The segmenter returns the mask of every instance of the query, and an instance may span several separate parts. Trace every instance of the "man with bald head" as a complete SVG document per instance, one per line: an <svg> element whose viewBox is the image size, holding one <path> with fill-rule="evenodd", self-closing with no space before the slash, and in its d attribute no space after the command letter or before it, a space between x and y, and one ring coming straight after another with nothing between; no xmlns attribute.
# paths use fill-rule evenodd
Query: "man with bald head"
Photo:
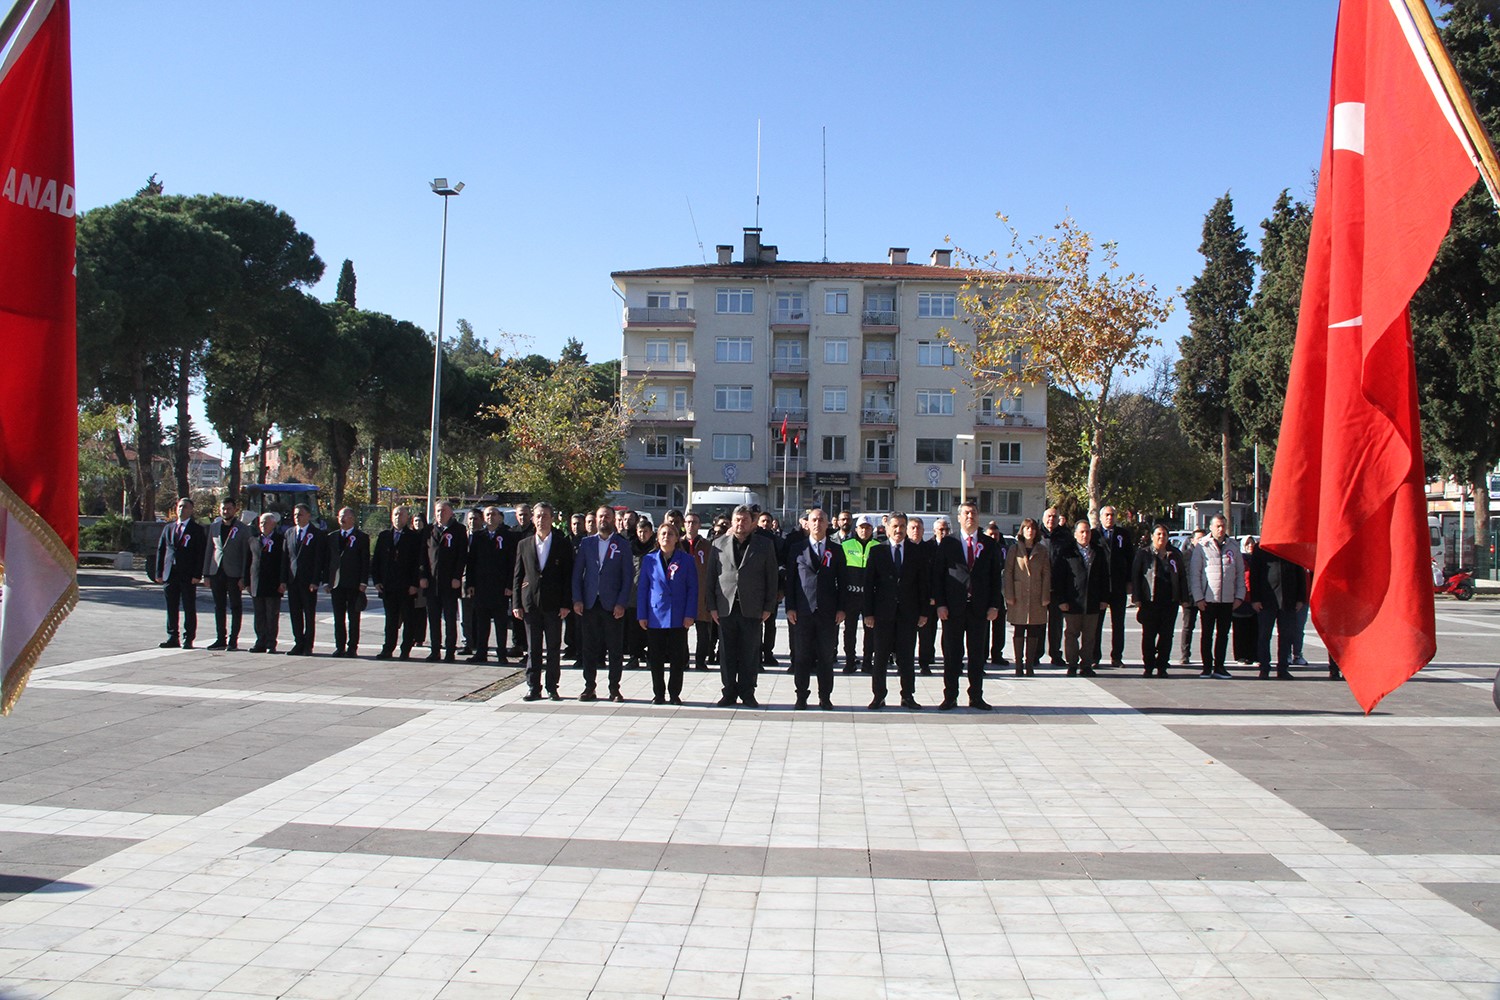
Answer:
<svg viewBox="0 0 1500 1000"><path fill-rule="evenodd" d="M426 601L429 627L429 661L443 659L447 662L456 662L458 611L462 590L462 580L467 561L468 533L455 516L451 503L443 499L436 504L436 515L428 536Z"/></svg>

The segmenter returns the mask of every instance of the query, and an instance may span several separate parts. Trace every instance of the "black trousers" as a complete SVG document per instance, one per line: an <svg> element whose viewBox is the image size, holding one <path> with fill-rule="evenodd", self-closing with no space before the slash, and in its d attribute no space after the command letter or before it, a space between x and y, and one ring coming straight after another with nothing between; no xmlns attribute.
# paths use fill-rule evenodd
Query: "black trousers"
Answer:
<svg viewBox="0 0 1500 1000"><path fill-rule="evenodd" d="M708 660L713 648L715 624L706 616L694 622L695 641L694 665L697 670L706 670L708 666Z"/></svg>
<svg viewBox="0 0 1500 1000"><path fill-rule="evenodd" d="M1064 629L1063 613L1050 603L1048 607L1047 634L1046 640L1049 659L1055 663L1061 663L1064 659L1062 642Z"/></svg>
<svg viewBox="0 0 1500 1000"><path fill-rule="evenodd" d="M239 579L231 577L221 571L208 578L214 604L216 635L216 641L223 642L236 643L241 630L243 611L243 599ZM226 633L226 618L231 629Z"/></svg>
<svg viewBox="0 0 1500 1000"><path fill-rule="evenodd" d="M657 699L668 697L675 699L680 697L683 684L683 676L687 665L688 653L686 628L652 628L644 630L647 634L648 661L652 678L653 696ZM638 623L633 626L639 630Z"/></svg>
<svg viewBox="0 0 1500 1000"><path fill-rule="evenodd" d="M1191 663L1192 640L1199 617L1199 610L1195 604L1190 603L1183 608L1181 619L1181 630L1179 640L1179 644L1181 651L1181 664L1186 665Z"/></svg>
<svg viewBox="0 0 1500 1000"><path fill-rule="evenodd" d="M477 595L472 601L474 620L469 638L469 644L474 654L482 661L487 661L492 633L495 641L495 659L502 664L507 661L506 638L509 631L508 622L515 621L508 611L508 604L504 596L491 600Z"/></svg>
<svg viewBox="0 0 1500 1000"><path fill-rule="evenodd" d="M926 625L921 627L917 630L917 661L920 668L925 671L930 670L936 658L936 645L938 624L934 609L929 607L926 611L928 619Z"/></svg>
<svg viewBox="0 0 1500 1000"><path fill-rule="evenodd" d="M944 700L957 700L959 679L965 672L965 654L967 654L968 697L972 700L982 698L984 674L989 644L989 624L984 607L964 606L948 607L948 617L943 626L942 644L944 659Z"/></svg>
<svg viewBox="0 0 1500 1000"><path fill-rule="evenodd" d="M1229 643L1233 605L1229 602L1208 602L1205 608L1201 610L1200 655L1203 670L1223 670Z"/></svg>
<svg viewBox="0 0 1500 1000"><path fill-rule="evenodd" d="M777 616L773 613L763 624L763 630L760 651L763 659L773 657L777 628Z"/></svg>
<svg viewBox="0 0 1500 1000"><path fill-rule="evenodd" d="M334 616L335 645L338 650L346 650L352 653L359 644L361 612L359 608L360 590L356 586L351 588L340 588L332 591L330 595Z"/></svg>
<svg viewBox="0 0 1500 1000"><path fill-rule="evenodd" d="M527 611L524 616L527 634L527 662L526 675L529 688L533 693L541 691L544 678L547 693L556 693L560 680L560 669L562 620L557 612Z"/></svg>
<svg viewBox="0 0 1500 1000"><path fill-rule="evenodd" d="M626 618L615 619L612 607L605 607L597 599L593 606L585 609L582 619L578 624L580 649L579 661L583 674L585 692L595 692L598 668L607 665L609 694L619 692L623 671L623 657L626 631L643 632L638 623L632 619L628 610ZM565 623L574 621L577 615L570 615ZM681 629L684 645L687 631ZM679 678L678 691L682 687Z"/></svg>
<svg viewBox="0 0 1500 1000"><path fill-rule="evenodd" d="M1300 612L1295 607L1279 608L1271 604L1264 604L1258 615L1258 650L1257 661L1263 670L1270 665L1270 639L1273 626L1277 634L1277 652L1276 665L1279 671L1287 669L1291 660L1293 639L1299 628Z"/></svg>
<svg viewBox="0 0 1500 1000"><path fill-rule="evenodd" d="M316 611L318 596L316 588L309 589L308 584L295 582L288 585L287 600L295 649L307 650L310 654L315 640L316 622Z"/></svg>
<svg viewBox="0 0 1500 1000"><path fill-rule="evenodd" d="M1110 658L1112 663L1122 661L1124 657L1126 618L1128 599L1126 594L1109 596L1099 613L1095 640L1096 662L1102 661L1105 645L1103 640L1104 610L1108 609L1111 626Z"/></svg>
<svg viewBox="0 0 1500 1000"><path fill-rule="evenodd" d="M463 648L471 650L474 648L475 629L477 612L474 598L466 597L460 597L460 624L461 644Z"/></svg>
<svg viewBox="0 0 1500 1000"><path fill-rule="evenodd" d="M389 654L394 651L399 640L402 654L406 654L419 640L418 625L421 618L414 604L415 596L403 590L398 593L387 590L381 594L385 616L385 627L382 653Z"/></svg>
<svg viewBox="0 0 1500 1000"><path fill-rule="evenodd" d="M1141 645L1143 666L1147 672L1154 670L1164 672L1169 664L1179 606L1169 600L1162 602L1149 602L1142 604L1138 610L1137 617L1142 629Z"/></svg>
<svg viewBox="0 0 1500 1000"><path fill-rule="evenodd" d="M812 679L816 676L820 700L831 698L837 654L838 629L834 611L820 611L815 613L799 612L797 622L789 627L792 644L792 667L796 694L799 699L806 699L810 694Z"/></svg>
<svg viewBox="0 0 1500 1000"><path fill-rule="evenodd" d="M183 641L192 642L196 635L197 614L196 609L196 586L186 579L169 580L163 583L163 592L165 597L167 618L167 635L173 639L179 638L179 610L181 617L181 634Z"/></svg>
<svg viewBox="0 0 1500 1000"><path fill-rule="evenodd" d="M873 665L871 675L871 689L874 700L883 701L888 694L887 679L888 662L894 655L901 698L913 698L915 686L914 654L919 631L914 620L898 613L894 618L877 617L873 635Z"/></svg>
<svg viewBox="0 0 1500 1000"><path fill-rule="evenodd" d="M570 655L576 657L579 650L578 644L580 623L577 615L570 614L563 622L563 644L565 652ZM468 634L466 629L465 638L467 643Z"/></svg>
<svg viewBox="0 0 1500 1000"><path fill-rule="evenodd" d="M1231 628L1233 657L1237 662L1257 662L1259 647L1259 628L1258 615L1246 602L1237 612L1232 614L1232 623Z"/></svg>
<svg viewBox="0 0 1500 1000"><path fill-rule="evenodd" d="M431 652L436 653L443 649L450 653L456 651L458 640L457 634L458 612L460 597L460 591L451 587L444 588L440 587L435 590L430 588L427 592L427 613L430 638L429 647ZM444 645L442 628L446 626L446 645Z"/></svg>
<svg viewBox="0 0 1500 1000"><path fill-rule="evenodd" d="M1005 651L1007 634L1006 629L1006 608L1003 606L998 609L998 615L995 621L991 622L991 634L989 658L989 662L999 664L1005 663Z"/></svg>
<svg viewBox="0 0 1500 1000"><path fill-rule="evenodd" d="M873 659L873 639L872 630L865 628L860 614L856 611L848 611L843 625L843 646L846 668L854 667L870 673ZM863 641L863 657L859 657L860 637Z"/></svg>
<svg viewBox="0 0 1500 1000"><path fill-rule="evenodd" d="M1046 624L1013 626L1013 647L1014 661L1017 666L1036 666L1040 661L1045 644Z"/></svg>
<svg viewBox="0 0 1500 1000"><path fill-rule="evenodd" d="M278 640L281 603L281 594L273 592L270 596L257 596L252 598L256 646L274 652Z"/></svg>
<svg viewBox="0 0 1500 1000"><path fill-rule="evenodd" d="M720 669L723 697L735 699L754 697L759 671L759 657L763 626L758 615L751 616L743 614L736 609L726 616L721 615L719 621L721 642L720 657Z"/></svg>

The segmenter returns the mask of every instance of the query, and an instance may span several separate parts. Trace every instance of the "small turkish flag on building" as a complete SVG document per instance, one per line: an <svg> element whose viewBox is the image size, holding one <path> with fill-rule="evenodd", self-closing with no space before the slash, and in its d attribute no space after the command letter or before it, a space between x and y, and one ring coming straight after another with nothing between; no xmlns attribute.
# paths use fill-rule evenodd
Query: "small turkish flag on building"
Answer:
<svg viewBox="0 0 1500 1000"><path fill-rule="evenodd" d="M1319 633L1366 713L1431 659L1436 645L1421 441L1408 303L1425 278L1450 224L1452 207L1477 180L1476 155L1406 4L1398 0L1345 0L1339 9L1329 112L1291 372L1261 541L1268 549L1313 570L1310 610Z"/></svg>
<svg viewBox="0 0 1500 1000"><path fill-rule="evenodd" d="M24 12L10 38L0 38L0 249L0 342L5 352L0 367L0 565L5 581L0 603L0 671L4 671L0 711L10 712L40 654L77 599L78 469L76 360L75 207L68 0L30 0L15 9Z"/></svg>

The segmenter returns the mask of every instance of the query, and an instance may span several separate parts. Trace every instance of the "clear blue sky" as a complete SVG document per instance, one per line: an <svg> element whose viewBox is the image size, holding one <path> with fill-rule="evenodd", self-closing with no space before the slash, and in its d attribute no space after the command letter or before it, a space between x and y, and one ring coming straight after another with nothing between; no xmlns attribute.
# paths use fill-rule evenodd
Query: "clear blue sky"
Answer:
<svg viewBox="0 0 1500 1000"><path fill-rule="evenodd" d="M611 270L692 263L754 222L757 119L762 123L761 224L785 260L823 257L821 128L828 127L828 257L837 260L882 260L887 246L909 246L920 261L948 235L963 249L986 250L1005 241L993 213L1004 210L1024 233L1043 232L1069 209L1086 229L1119 243L1121 262L1168 291L1189 284L1202 264L1197 252L1204 212L1227 189L1253 245L1274 198L1284 186L1309 199L1322 141L1336 4L1333 0L1021 3L586 3L202 2L73 0L77 184L84 209L128 197L154 172L172 193L222 192L276 203L314 237L329 272L315 294L330 299L342 259L355 261L360 305L435 328L441 205L427 183L439 175L468 185L451 206L446 318L465 318L492 340L500 329L533 338L530 349L554 355L566 336L577 336L596 361L619 353L619 310L608 276ZM1162 331L1169 344L1187 330L1180 310Z"/></svg>

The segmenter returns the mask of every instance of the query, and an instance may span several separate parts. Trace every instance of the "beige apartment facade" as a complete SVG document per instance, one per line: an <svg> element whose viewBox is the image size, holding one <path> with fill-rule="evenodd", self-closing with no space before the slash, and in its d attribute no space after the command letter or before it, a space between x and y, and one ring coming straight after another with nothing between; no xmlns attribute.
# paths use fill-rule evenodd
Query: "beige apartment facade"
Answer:
<svg viewBox="0 0 1500 1000"><path fill-rule="evenodd" d="M975 392L948 340L973 338L958 301L968 272L951 266L950 251L934 250L928 263L912 263L906 250L892 247L884 263L780 261L776 247L761 244L759 229L745 229L742 256L734 260L734 246L720 245L716 263L614 272L612 277L623 300L622 388L632 415L625 446L622 494L645 509L685 506L690 465L694 490L723 486L755 490L773 511L788 512L816 503L830 510L950 513L965 493L978 501L982 517L1011 532L1023 516L1039 516L1044 503L1047 439L1046 391L1030 384L1018 395Z"/></svg>

